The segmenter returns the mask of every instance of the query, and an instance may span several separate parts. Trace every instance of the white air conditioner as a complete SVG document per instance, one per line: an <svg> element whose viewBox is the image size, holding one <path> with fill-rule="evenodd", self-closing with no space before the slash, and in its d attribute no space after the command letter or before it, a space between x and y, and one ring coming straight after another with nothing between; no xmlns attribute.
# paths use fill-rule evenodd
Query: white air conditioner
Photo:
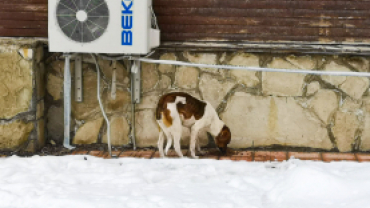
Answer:
<svg viewBox="0 0 370 208"><path fill-rule="evenodd" d="M49 36L49 50L52 52L60 52L103 53L138 54L147 54L153 48L159 46L160 31L152 28L151 20L152 16L151 4L152 0L48 0L49 9L48 28Z"/></svg>

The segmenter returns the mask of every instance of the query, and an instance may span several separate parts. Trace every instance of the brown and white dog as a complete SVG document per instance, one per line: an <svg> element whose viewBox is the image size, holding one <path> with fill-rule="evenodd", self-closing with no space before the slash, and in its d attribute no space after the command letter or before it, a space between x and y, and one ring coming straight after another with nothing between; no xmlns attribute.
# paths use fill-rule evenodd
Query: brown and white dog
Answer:
<svg viewBox="0 0 370 208"><path fill-rule="evenodd" d="M200 146L198 140L198 134L201 129L204 129L213 136L216 144L222 153L226 153L227 147L231 139L231 133L229 129L222 120L220 120L216 111L207 101L202 101L184 92L174 92L163 95L160 99L156 111L156 119L161 129L159 136L158 145L160 156L164 157L163 147L165 134L167 138L167 143L165 153L167 153L172 144L172 140L174 140L174 148L179 157L184 157L181 151L180 142L182 131L182 126L189 127L191 130L190 147L191 157L198 158L195 154L195 145L200 153Z"/></svg>

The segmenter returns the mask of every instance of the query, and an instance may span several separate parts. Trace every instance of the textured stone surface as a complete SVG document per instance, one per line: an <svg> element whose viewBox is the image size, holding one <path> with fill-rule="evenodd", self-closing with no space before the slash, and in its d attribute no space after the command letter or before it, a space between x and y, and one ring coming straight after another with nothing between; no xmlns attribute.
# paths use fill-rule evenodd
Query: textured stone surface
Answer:
<svg viewBox="0 0 370 208"><path fill-rule="evenodd" d="M73 141L74 144L92 144L97 142L98 136L104 119L103 118L99 118L94 120L89 121L84 124L78 129L74 138Z"/></svg>
<svg viewBox="0 0 370 208"><path fill-rule="evenodd" d="M45 76L45 65L42 63L40 63L35 66L36 76L36 83L37 100L39 100L43 98L45 96L46 88L45 83L46 85Z"/></svg>
<svg viewBox="0 0 370 208"><path fill-rule="evenodd" d="M213 53L200 53L184 52L183 54L185 58L187 58L190 62L194 63L209 64L213 64L211 65L217 64L217 54ZM199 68L203 71L205 71L215 73L219 72L219 70L211 68Z"/></svg>
<svg viewBox="0 0 370 208"><path fill-rule="evenodd" d="M49 73L47 77L47 81L46 88L48 93L52 96L54 100L60 100L63 95L63 78L56 76L50 73Z"/></svg>
<svg viewBox="0 0 370 208"><path fill-rule="evenodd" d="M363 151L369 151L370 149L370 112L367 112L365 115L364 127L362 135L361 140L360 150Z"/></svg>
<svg viewBox="0 0 370 208"><path fill-rule="evenodd" d="M323 80L335 86L339 86L340 85L346 81L347 77L341 76L328 76L324 75L326 76L321 76ZM350 69L342 65L340 65L333 61L332 61L324 67L324 70L327 71L333 71L346 72L350 72Z"/></svg>
<svg viewBox="0 0 370 208"><path fill-rule="evenodd" d="M83 102L77 102L76 103L74 99L72 99L72 114L76 119L81 120L85 120L92 117L92 116L97 113L101 111L100 110L97 98L97 75L94 71L85 69L83 75ZM104 91L103 90L103 82L101 79L101 87L100 92ZM73 92L75 91L72 91L72 98L75 98L74 97ZM117 92L117 97L119 97L118 93Z"/></svg>
<svg viewBox="0 0 370 208"><path fill-rule="evenodd" d="M358 112L362 109L360 109L362 104L362 101L354 100L349 97L347 97L343 102L341 107L341 111L344 112Z"/></svg>
<svg viewBox="0 0 370 208"><path fill-rule="evenodd" d="M360 125L360 123L355 113L347 113L339 111L335 114L335 125L332 129L339 151L344 152L350 151L352 150L352 146L354 143L355 138L355 134L358 129Z"/></svg>
<svg viewBox="0 0 370 208"><path fill-rule="evenodd" d="M189 67L168 65L150 64L142 63L142 102L136 106L136 139L139 147L157 146L158 134L159 130L155 120L155 109L160 95L174 91L183 91L208 101L216 108L227 97L225 105L220 111L224 111L220 116L231 126L233 138L231 146L236 148L251 147L253 141L255 146L267 146L275 144L287 146L310 147L328 149L338 146L340 151L348 151L359 146L361 150L370 150L370 119L367 118L370 111L369 82L368 78L348 77L321 76L322 80L317 76L308 76L301 74L257 72ZM365 57L302 55L281 55L254 53L233 53L191 52L175 53L169 52L159 54L159 59L188 61L194 63L223 64L292 69L322 70L331 71L369 71L369 59ZM130 78L120 61L117 70L119 80L117 84L117 100L112 100L110 96L112 67L110 61L99 60L104 77L102 82L101 95L105 109L112 122L112 144L117 145L127 144L129 127L127 123L131 116L130 109L130 93L125 89L129 88ZM57 100L62 99L64 60L58 60L48 63L47 72L48 83L47 90L55 100L45 99L51 102L47 118L48 137L60 144L63 137L63 109L62 102ZM91 60L84 60L84 100L81 104L73 102L72 122L76 121L80 125L86 122L79 130L102 116L96 97L96 72ZM181 144L186 147L189 142L190 130L183 127L183 137ZM8 96L7 87L0 83L0 96ZM208 141L207 134L203 131L200 136L202 145L206 145ZM28 62L16 53L19 66L23 66ZM327 126L331 128L335 138L331 142ZM106 124L102 133L102 141L106 143ZM97 142L98 131L91 142ZM230 92L234 86L236 92L233 96ZM71 65L72 77L74 64L72 60ZM42 105L36 105L37 109L42 109ZM42 119L42 115L38 112L37 116ZM41 80L36 76L36 83ZM70 131L74 131L74 123ZM39 69L40 65L37 65L35 69ZM40 100L44 97L39 96Z"/></svg>
<svg viewBox="0 0 370 208"><path fill-rule="evenodd" d="M11 50L0 48L0 114L0 118L9 119L22 112L25 112L29 110L32 98L33 85L32 84L32 62L24 59L18 54L16 50Z"/></svg>
<svg viewBox="0 0 370 208"><path fill-rule="evenodd" d="M238 82L239 83L243 84L248 87L252 87L256 86L259 82L259 80L257 76L256 75L257 72L253 71L237 70L231 70L230 72L231 76L235 78ZM238 54L234 56L233 57L228 64L232 65L243 66L259 67L259 57L251 54Z"/></svg>
<svg viewBox="0 0 370 208"><path fill-rule="evenodd" d="M287 61L288 61L292 64L296 66L297 68L301 69L305 69L310 70L314 69L316 65L316 61L310 56L297 56L291 55L287 57L286 56Z"/></svg>
<svg viewBox="0 0 370 208"><path fill-rule="evenodd" d="M64 133L64 123L63 108L61 107L52 106L48 109L47 120L47 127L48 135L49 139L50 139L60 144L62 144Z"/></svg>
<svg viewBox="0 0 370 208"><path fill-rule="evenodd" d="M187 89L191 89L197 87L199 73L197 69L192 67L179 67L176 72L175 77L175 85L181 88Z"/></svg>
<svg viewBox="0 0 370 208"><path fill-rule="evenodd" d="M236 147L240 148L251 147L253 142L255 146L267 146L275 144L304 147L311 147L316 148L331 149L332 145L328 136L326 128L322 126L320 121L309 115L302 107L297 104L293 98L269 97L255 96L245 93L235 93L229 102L225 111L221 117L230 128L232 133L232 139L229 147Z"/></svg>
<svg viewBox="0 0 370 208"><path fill-rule="evenodd" d="M174 72L175 68L175 66L174 65L160 64L159 63L158 68L161 73L170 73ZM177 60L177 58L175 54L173 53L166 53L160 56L161 61L162 60Z"/></svg>
<svg viewBox="0 0 370 208"><path fill-rule="evenodd" d="M131 97L130 93L125 90L119 89L117 89L116 94L116 98L114 99L111 98L111 92L106 90L103 97L104 109L108 114L125 112L128 111L131 104Z"/></svg>
<svg viewBox="0 0 370 208"><path fill-rule="evenodd" d="M38 147L40 148L44 147L46 143L45 130L45 121L44 119L40 119L39 121L38 119L36 126L37 124L37 135Z"/></svg>
<svg viewBox="0 0 370 208"><path fill-rule="evenodd" d="M309 96L310 96L314 94L320 89L320 85L319 82L315 81L307 85L307 90L306 95Z"/></svg>
<svg viewBox="0 0 370 208"><path fill-rule="evenodd" d="M215 78L211 75L207 74L203 74L200 79L199 88L202 93L203 97L203 99L211 103L211 104L214 108L218 108L217 107L224 98L225 96L235 84L234 82L226 80L220 81Z"/></svg>
<svg viewBox="0 0 370 208"><path fill-rule="evenodd" d="M100 68L100 69L104 75L104 76L110 80L112 80L113 68L113 66L112 61L106 60L99 58L98 61ZM127 84L129 83L125 83L125 77L126 79L129 75L126 69L123 64L119 61L117 61L116 64L116 79L117 83L123 84Z"/></svg>
<svg viewBox="0 0 370 208"><path fill-rule="evenodd" d="M341 85L340 84L340 89L341 89L347 94L353 98L356 99L360 99L364 93L369 87L369 79L365 77L347 77L346 81Z"/></svg>
<svg viewBox="0 0 370 208"><path fill-rule="evenodd" d="M331 117L338 107L339 103L338 97L337 97L336 93L330 90L324 90L322 89L317 92L310 102L310 106L316 114L325 124L329 123L329 121Z"/></svg>
<svg viewBox="0 0 370 208"><path fill-rule="evenodd" d="M13 123L5 124L0 125L0 149L14 149L25 143L30 133L33 129L35 125L31 122L29 123L25 123L21 121L14 121Z"/></svg>
<svg viewBox="0 0 370 208"><path fill-rule="evenodd" d="M155 111L153 110L145 110L137 112L136 113L136 126L135 131L136 139L136 143L138 147L147 147L151 146L156 147L157 145L158 138L159 134L159 127L156 122L155 117Z"/></svg>
<svg viewBox="0 0 370 208"><path fill-rule="evenodd" d="M154 64L142 63L142 69L141 73L142 83L142 91L145 92L149 91L156 87L157 84L159 80L159 76L157 71L156 69L156 65Z"/></svg>
<svg viewBox="0 0 370 208"><path fill-rule="evenodd" d="M111 131L111 145L114 146L119 146L128 144L129 140L129 139L128 135L130 131L130 127L127 122L126 118L122 117L119 117L115 116L110 119ZM107 129L105 129L105 132L103 138L103 143L107 143Z"/></svg>
<svg viewBox="0 0 370 208"><path fill-rule="evenodd" d="M159 88L162 89L167 89L171 87L171 78L165 75L163 75L162 74L161 79L159 83Z"/></svg>
<svg viewBox="0 0 370 208"><path fill-rule="evenodd" d="M363 57L351 57L347 59L348 64L349 64L356 70L362 72L368 72L370 69L369 60Z"/></svg>
<svg viewBox="0 0 370 208"><path fill-rule="evenodd" d="M267 95L288 96L302 96L304 80L305 74L290 73L268 72L262 72L262 88L263 94ZM267 65L268 68L296 69L298 68L295 66L283 59L279 58L275 58L272 62Z"/></svg>
<svg viewBox="0 0 370 208"><path fill-rule="evenodd" d="M139 104L138 103L136 107L139 111L139 109L156 109L158 101L159 101L160 96L158 95L149 95L147 96L143 96L141 101Z"/></svg>

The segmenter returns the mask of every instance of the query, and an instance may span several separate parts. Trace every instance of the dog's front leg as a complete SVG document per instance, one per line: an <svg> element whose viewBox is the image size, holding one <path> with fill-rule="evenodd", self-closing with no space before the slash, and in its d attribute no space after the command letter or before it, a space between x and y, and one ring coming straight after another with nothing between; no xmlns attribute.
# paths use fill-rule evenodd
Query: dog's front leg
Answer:
<svg viewBox="0 0 370 208"><path fill-rule="evenodd" d="M197 126L195 124L191 129L190 147L191 157L195 159L198 159L199 157L195 155L195 148L197 137L198 136L199 128L195 127Z"/></svg>

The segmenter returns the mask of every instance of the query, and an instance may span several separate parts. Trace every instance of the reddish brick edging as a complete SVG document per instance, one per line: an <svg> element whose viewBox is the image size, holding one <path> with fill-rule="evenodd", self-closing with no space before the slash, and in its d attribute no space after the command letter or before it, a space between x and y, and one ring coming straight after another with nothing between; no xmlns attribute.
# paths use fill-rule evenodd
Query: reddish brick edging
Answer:
<svg viewBox="0 0 370 208"><path fill-rule="evenodd" d="M217 151L210 151L199 157L201 159L227 160L240 161L248 161L265 162L276 161L281 162L289 159L294 158L302 160L307 160L328 162L337 161L347 161L370 162L370 153L345 153L323 152L324 153L316 152L296 152L274 151L236 151L229 153L225 156L219 156ZM123 158L127 157L148 159L159 158L159 152L152 150L140 150L134 151L132 150L120 151L112 151L112 155L113 155L119 158ZM108 152L104 151L94 150L90 151L81 149L77 149L70 152L69 155L89 155L102 158L107 159L111 158ZM174 150L169 150L167 157L172 158L179 158ZM183 156L188 156L188 150L182 150ZM0 155L0 158L7 157L6 155Z"/></svg>

